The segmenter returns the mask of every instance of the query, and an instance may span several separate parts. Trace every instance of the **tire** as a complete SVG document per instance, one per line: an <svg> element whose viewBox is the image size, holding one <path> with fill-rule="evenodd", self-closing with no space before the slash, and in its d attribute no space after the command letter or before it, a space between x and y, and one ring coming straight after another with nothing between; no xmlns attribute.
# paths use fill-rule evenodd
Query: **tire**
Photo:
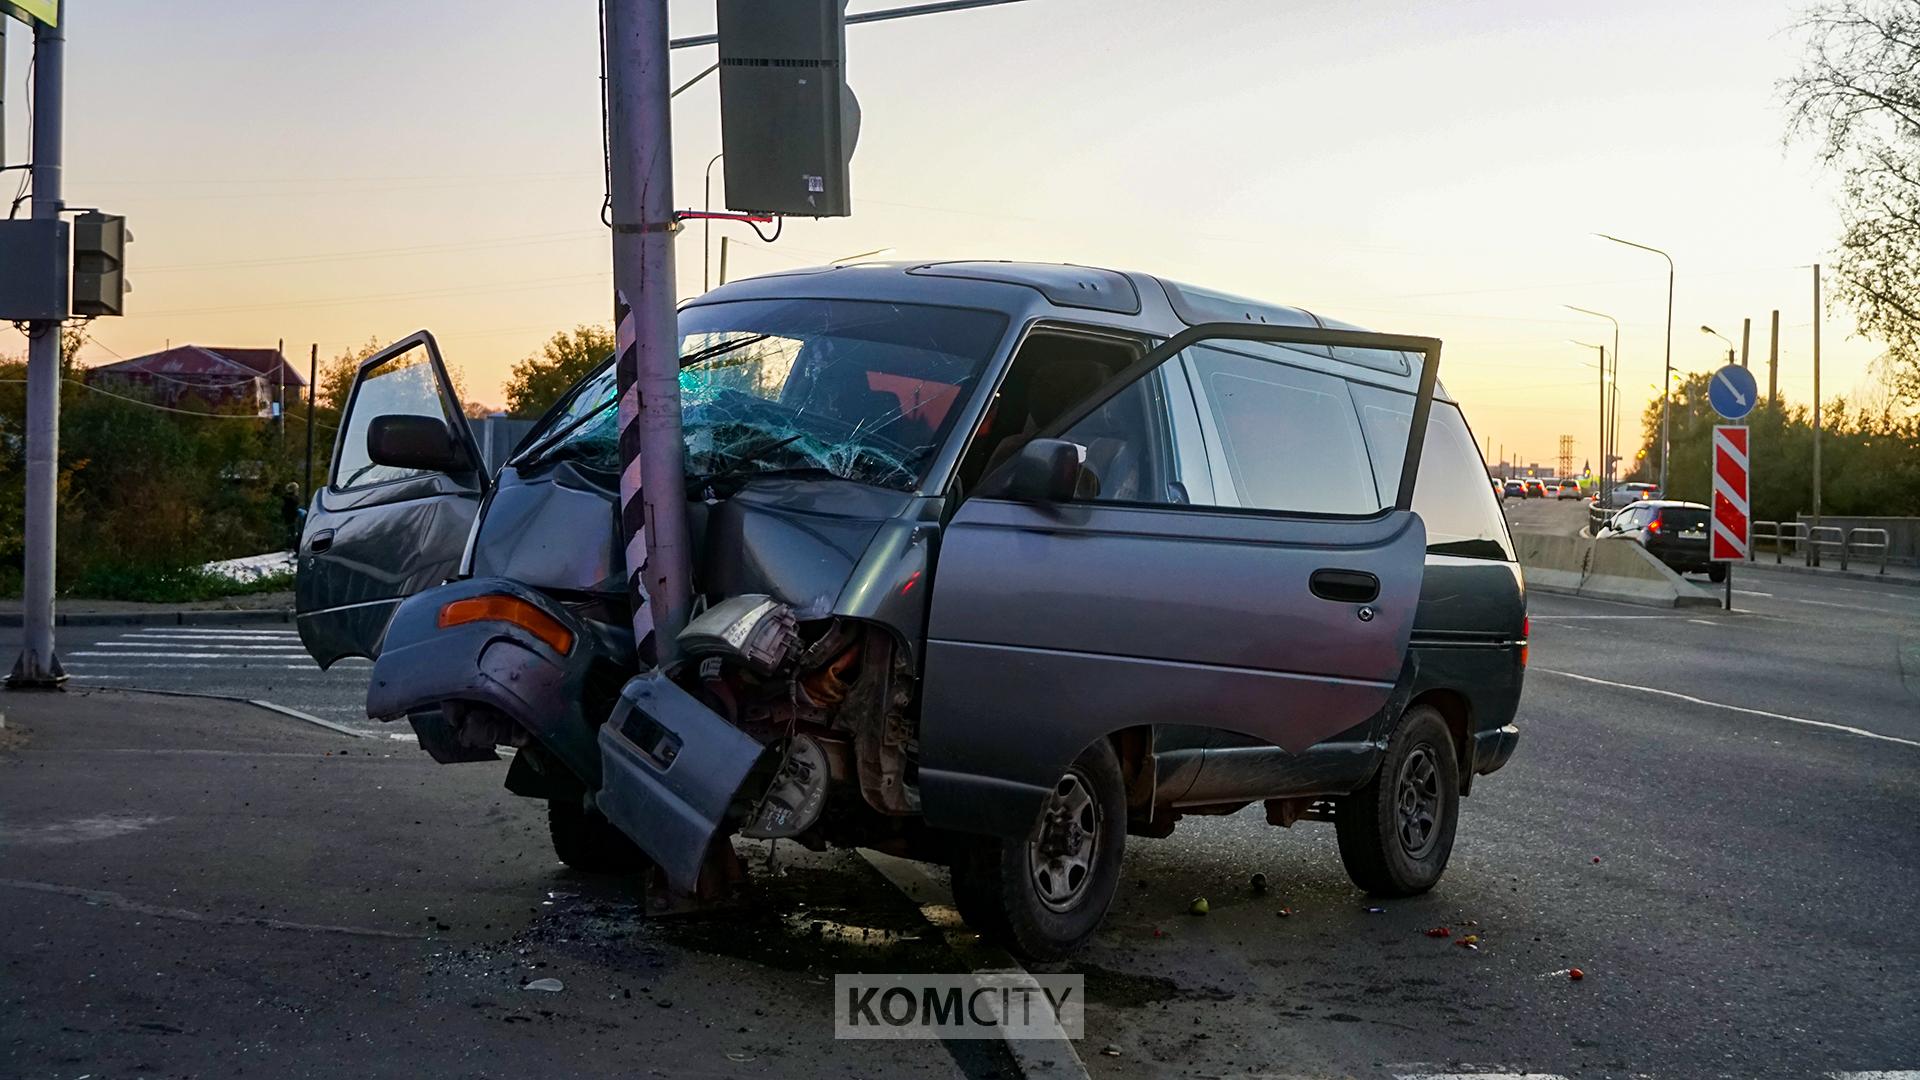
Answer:
<svg viewBox="0 0 1920 1080"><path fill-rule="evenodd" d="M554 851L561 861L574 870L596 874L635 874L645 870L652 864L643 852L621 831L597 811L590 811L576 801L556 799L548 802L548 824Z"/></svg>
<svg viewBox="0 0 1920 1080"><path fill-rule="evenodd" d="M1356 886L1376 897L1405 897L1428 891L1440 880L1450 856L1458 817L1459 785L1457 759L1451 733L1439 712L1429 705L1416 705L1405 712L1391 735L1379 770L1367 785L1338 801L1335 816L1339 850L1347 873Z"/></svg>
<svg viewBox="0 0 1920 1080"><path fill-rule="evenodd" d="M1714 583L1723 583L1727 576L1727 566L1723 563L1717 563L1712 565L1708 568L1707 573L1710 581Z"/></svg>
<svg viewBox="0 0 1920 1080"><path fill-rule="evenodd" d="M1126 830L1126 808L1122 773L1112 745L1104 739L1084 750L1056 785L1029 835L1007 838L971 838L962 841L952 860L953 890L957 909L970 927L1028 961L1056 961L1074 952L1095 932L1110 906L1120 877Z"/></svg>

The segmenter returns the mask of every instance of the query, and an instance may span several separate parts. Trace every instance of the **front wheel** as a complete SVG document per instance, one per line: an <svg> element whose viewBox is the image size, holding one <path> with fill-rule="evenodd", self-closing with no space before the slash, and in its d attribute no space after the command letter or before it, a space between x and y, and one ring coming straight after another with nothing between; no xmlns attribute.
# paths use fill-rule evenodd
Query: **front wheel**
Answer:
<svg viewBox="0 0 1920 1080"><path fill-rule="evenodd" d="M1051 790L1029 836L963 840L953 858L953 890L958 910L971 927L1025 959L1041 961L1061 959L1076 950L1094 933L1110 906L1119 878L1126 828L1124 781L1113 747L1103 739L1083 752Z"/></svg>
<svg viewBox="0 0 1920 1080"><path fill-rule="evenodd" d="M1457 759L1451 734L1439 711L1429 705L1416 705L1404 713L1389 739L1386 754L1377 773L1367 785L1338 801L1335 818L1339 848L1344 866L1354 884L1370 894L1383 897L1403 897L1425 892L1438 882L1447 865L1455 834L1459 799Z"/></svg>

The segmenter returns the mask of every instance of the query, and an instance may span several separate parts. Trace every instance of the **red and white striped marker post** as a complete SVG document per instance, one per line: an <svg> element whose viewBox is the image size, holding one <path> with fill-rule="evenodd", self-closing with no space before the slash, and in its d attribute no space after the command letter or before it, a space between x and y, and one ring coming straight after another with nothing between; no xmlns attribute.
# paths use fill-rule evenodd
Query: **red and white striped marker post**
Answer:
<svg viewBox="0 0 1920 1080"><path fill-rule="evenodd" d="M1713 471L1710 534L1710 557L1712 561L1729 563L1746 560L1750 542L1749 477L1749 429L1743 425L1716 425L1713 432ZM1731 610L1731 565L1726 570L1726 610Z"/></svg>

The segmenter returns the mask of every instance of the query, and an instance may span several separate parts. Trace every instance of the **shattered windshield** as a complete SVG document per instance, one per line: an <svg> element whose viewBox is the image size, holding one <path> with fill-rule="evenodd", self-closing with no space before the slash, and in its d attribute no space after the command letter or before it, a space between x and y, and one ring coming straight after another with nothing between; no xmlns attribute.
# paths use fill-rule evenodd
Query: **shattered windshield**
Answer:
<svg viewBox="0 0 1920 1080"><path fill-rule="evenodd" d="M708 483L780 472L815 472L880 486L909 490L918 483L1005 331L1006 317L994 312L870 301L778 299L696 306L680 313L682 412L689 478ZM534 438L527 459L553 460L565 457L608 471L618 470L614 372L610 364L588 379L557 410L545 435Z"/></svg>

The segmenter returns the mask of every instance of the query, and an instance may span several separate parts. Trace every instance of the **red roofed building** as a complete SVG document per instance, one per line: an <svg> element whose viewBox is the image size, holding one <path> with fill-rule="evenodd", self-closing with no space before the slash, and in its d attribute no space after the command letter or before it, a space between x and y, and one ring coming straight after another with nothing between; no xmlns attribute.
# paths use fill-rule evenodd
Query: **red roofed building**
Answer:
<svg viewBox="0 0 1920 1080"><path fill-rule="evenodd" d="M86 382L107 389L118 387L138 389L156 403L175 407L191 398L218 408L268 413L274 400L298 401L305 392L306 380L284 358L278 349L211 347L188 344L85 371Z"/></svg>

